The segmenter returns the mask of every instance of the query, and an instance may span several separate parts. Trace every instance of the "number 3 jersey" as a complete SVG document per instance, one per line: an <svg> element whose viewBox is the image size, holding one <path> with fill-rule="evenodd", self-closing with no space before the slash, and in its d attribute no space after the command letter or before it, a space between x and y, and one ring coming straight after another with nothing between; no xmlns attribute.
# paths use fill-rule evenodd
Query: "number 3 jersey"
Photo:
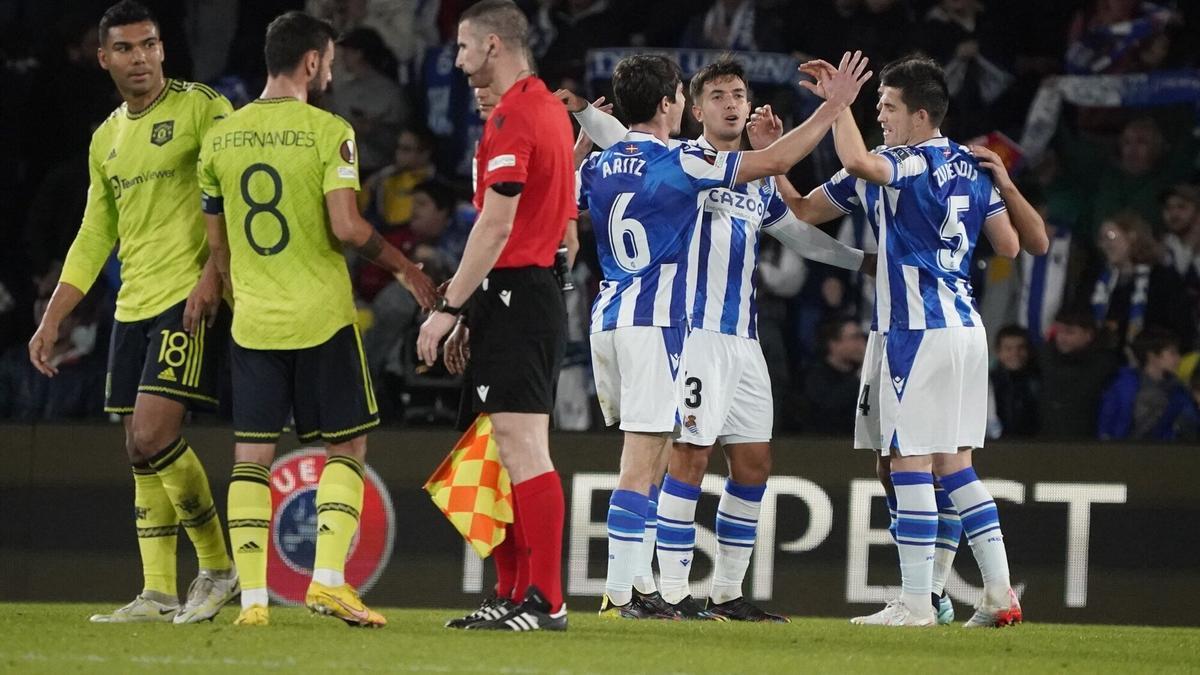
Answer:
<svg viewBox="0 0 1200 675"><path fill-rule="evenodd" d="M591 332L600 332L628 326L681 326L687 321L686 288L689 243L706 190L734 186L739 158L738 152L707 153L701 148L672 141L668 146L649 133L632 131L621 142L600 153L593 153L580 169L578 207L590 211L603 277L592 311Z"/></svg>
<svg viewBox="0 0 1200 675"><path fill-rule="evenodd" d="M982 326L970 284L971 258L985 220L1006 208L990 177L967 148L940 136L917 145L878 149L874 151L890 161L893 176L886 186L876 185L839 171L822 188L832 203L847 213L860 206L867 216L879 243L876 282L876 303L872 329L884 333L892 329L918 330L962 326Z"/></svg>
<svg viewBox="0 0 1200 675"><path fill-rule="evenodd" d="M196 284L208 254L203 216L198 206L199 192L196 180L196 160L204 133L233 109L227 99L203 84L168 79L161 94L145 109L133 114L124 103L94 131L88 152L89 184L85 211L79 231L64 262L61 281L87 293L118 241L122 283L118 294L115 318L121 322L134 322L152 318L185 299Z"/></svg>
<svg viewBox="0 0 1200 675"><path fill-rule="evenodd" d="M356 319L349 275L341 247L331 230L324 194L338 189L359 187L358 160L353 129L344 119L291 97L255 100L215 125L204 138L200 154L199 180L206 213L224 213L230 251L234 301L233 339L243 348L272 350L299 349L321 344Z"/></svg>

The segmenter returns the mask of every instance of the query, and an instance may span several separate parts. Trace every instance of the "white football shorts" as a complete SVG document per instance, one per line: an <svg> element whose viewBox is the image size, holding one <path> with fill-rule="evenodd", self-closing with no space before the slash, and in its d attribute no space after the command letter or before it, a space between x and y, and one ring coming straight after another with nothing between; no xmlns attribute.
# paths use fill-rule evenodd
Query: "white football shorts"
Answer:
<svg viewBox="0 0 1200 675"><path fill-rule="evenodd" d="M684 346L684 371L680 378L679 410L681 426L677 441L702 446L710 446L719 440L722 445L770 441L773 427L773 399L769 374L760 344L757 340L706 330L692 330Z"/></svg>
<svg viewBox="0 0 1200 675"><path fill-rule="evenodd" d="M854 447L881 450L885 456L895 452L903 456L957 452L960 447L983 448L986 428L988 387L988 353L984 327L950 327L924 330L892 330L884 336L872 331L869 337L862 371Z"/></svg>
<svg viewBox="0 0 1200 675"><path fill-rule="evenodd" d="M678 424L676 380L681 363L686 327L629 326L590 334L593 375L600 406L607 426L619 425L622 431L652 433L674 433Z"/></svg>

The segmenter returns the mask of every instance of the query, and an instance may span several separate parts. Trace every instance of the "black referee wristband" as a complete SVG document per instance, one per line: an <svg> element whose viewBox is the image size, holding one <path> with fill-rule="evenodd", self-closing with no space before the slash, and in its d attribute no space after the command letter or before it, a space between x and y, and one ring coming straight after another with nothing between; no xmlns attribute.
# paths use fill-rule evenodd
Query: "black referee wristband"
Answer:
<svg viewBox="0 0 1200 675"><path fill-rule="evenodd" d="M449 314L453 316L458 316L462 313L463 308L450 305L444 296L440 296L435 303L433 310L435 312L441 312Z"/></svg>

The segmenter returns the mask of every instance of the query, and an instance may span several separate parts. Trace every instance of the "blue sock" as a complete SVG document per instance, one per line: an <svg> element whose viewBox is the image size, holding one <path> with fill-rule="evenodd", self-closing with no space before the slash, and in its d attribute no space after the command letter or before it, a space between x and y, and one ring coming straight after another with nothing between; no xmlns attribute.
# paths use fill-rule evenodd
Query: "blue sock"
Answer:
<svg viewBox="0 0 1200 675"><path fill-rule="evenodd" d="M645 520L648 503L647 496L633 491L617 489L612 494L607 519L609 560L606 581L606 593L614 605L625 605L632 599L632 586L638 554L642 545L645 532Z"/></svg>

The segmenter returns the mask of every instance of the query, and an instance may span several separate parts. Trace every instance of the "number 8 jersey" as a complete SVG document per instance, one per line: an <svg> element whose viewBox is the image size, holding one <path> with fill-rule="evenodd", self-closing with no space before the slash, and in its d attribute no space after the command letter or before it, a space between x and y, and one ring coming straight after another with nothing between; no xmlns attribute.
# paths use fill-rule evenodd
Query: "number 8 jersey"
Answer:
<svg viewBox="0 0 1200 675"><path fill-rule="evenodd" d="M884 333L892 329L918 330L962 326L982 326L970 284L971 258L985 220L1006 210L1005 206L988 173L980 168L978 160L963 146L937 136L921 144L876 150L892 164L892 180L885 186L877 186L840 171L822 187L832 203L847 213L860 206L871 221L878 244L875 316L871 329Z"/></svg>
<svg viewBox="0 0 1200 675"><path fill-rule="evenodd" d="M577 185L579 210L589 209L604 278L592 310L591 333L629 326L678 326L686 323L686 270L689 245L705 190L735 185L739 153L722 151L712 155L699 148L672 141L668 146L647 132L631 131L623 141L604 151L592 154L580 169Z"/></svg>
<svg viewBox="0 0 1200 675"><path fill-rule="evenodd" d="M233 339L242 347L267 350L300 349L322 344L342 328L356 321L349 275L341 246L332 233L324 196L335 189L359 189L357 153L352 127L342 118L293 98L259 99L234 112L208 131L201 146L198 172L205 212L225 214L235 309L232 330Z"/></svg>

